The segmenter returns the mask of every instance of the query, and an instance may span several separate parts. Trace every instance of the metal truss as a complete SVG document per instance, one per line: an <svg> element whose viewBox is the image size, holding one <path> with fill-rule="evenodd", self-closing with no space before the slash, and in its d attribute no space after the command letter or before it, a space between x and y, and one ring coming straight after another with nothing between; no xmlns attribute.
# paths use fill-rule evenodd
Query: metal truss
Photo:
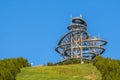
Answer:
<svg viewBox="0 0 120 80"><path fill-rule="evenodd" d="M83 17L74 17L76 18L71 18L71 23L68 27L69 32L62 37L58 43L57 47L55 49L61 56L63 59L63 60L75 58L80 58L82 62L82 59L88 60L92 60L93 59L97 56L102 54L105 50L104 45L108 44L106 43L108 42L104 40L96 37L92 37L88 34L86 30L88 29L86 28L87 26L86 22L81 18Z"/></svg>

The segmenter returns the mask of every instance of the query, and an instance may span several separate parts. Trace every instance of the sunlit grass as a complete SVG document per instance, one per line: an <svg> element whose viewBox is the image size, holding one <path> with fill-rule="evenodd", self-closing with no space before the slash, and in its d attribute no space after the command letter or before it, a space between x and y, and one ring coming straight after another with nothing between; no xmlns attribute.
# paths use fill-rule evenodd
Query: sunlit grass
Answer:
<svg viewBox="0 0 120 80"><path fill-rule="evenodd" d="M74 64L76 65L71 65L55 66L43 66L29 67L21 69L21 73L17 75L17 76L16 80L100 80L101 78L101 76L98 70L91 64Z"/></svg>

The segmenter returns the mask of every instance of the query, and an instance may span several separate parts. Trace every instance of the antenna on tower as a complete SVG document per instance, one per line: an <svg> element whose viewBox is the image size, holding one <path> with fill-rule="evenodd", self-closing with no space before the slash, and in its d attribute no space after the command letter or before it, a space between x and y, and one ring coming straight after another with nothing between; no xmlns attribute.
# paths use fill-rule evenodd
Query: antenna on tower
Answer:
<svg viewBox="0 0 120 80"><path fill-rule="evenodd" d="M100 33L98 33L98 39L100 39Z"/></svg>
<svg viewBox="0 0 120 80"><path fill-rule="evenodd" d="M82 14L80 14L80 18L82 18Z"/></svg>
<svg viewBox="0 0 120 80"><path fill-rule="evenodd" d="M72 13L70 16L70 24L72 24Z"/></svg>

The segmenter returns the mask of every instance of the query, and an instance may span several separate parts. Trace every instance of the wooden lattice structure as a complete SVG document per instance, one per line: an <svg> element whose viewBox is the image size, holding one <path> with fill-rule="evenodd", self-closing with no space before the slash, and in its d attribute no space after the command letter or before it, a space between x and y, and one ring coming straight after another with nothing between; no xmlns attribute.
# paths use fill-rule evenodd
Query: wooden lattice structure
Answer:
<svg viewBox="0 0 120 80"><path fill-rule="evenodd" d="M62 37L58 43L56 48L54 49L61 55L62 59L63 60L75 58L80 58L82 63L82 59L88 60L92 60L93 59L97 56L102 54L105 50L104 45L106 45L107 41L106 41L102 39L99 38L101 37L91 37L86 30L87 30L87 23L81 18L83 17L74 17L76 18L71 18L71 24L67 27L69 31L69 32Z"/></svg>

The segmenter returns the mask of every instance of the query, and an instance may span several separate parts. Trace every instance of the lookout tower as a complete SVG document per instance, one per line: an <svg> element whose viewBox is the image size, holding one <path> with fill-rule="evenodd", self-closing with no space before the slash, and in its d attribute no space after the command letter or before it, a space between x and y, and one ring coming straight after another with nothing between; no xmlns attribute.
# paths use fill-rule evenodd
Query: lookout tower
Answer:
<svg viewBox="0 0 120 80"><path fill-rule="evenodd" d="M71 22L69 26L66 28L70 31L67 33L62 37L61 38L57 45L57 47L55 49L61 56L63 59L64 60L75 58L80 58L82 63L83 58L85 60L91 60L95 58L97 56L103 54L103 53L105 50L104 45L108 44L106 43L108 42L104 40L99 38L100 37L94 37L90 36L88 32L87 31L87 24L82 18L82 16L79 17L71 18Z"/></svg>

